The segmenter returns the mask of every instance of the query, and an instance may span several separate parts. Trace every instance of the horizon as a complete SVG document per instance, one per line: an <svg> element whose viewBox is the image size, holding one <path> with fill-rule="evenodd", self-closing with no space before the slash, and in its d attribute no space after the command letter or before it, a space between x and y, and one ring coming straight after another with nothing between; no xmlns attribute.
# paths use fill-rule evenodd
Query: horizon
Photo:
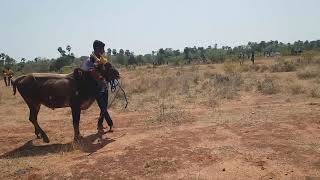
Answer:
<svg viewBox="0 0 320 180"><path fill-rule="evenodd" d="M315 0L310 0L302 2L297 0L291 1L287 0L279 1L273 0L266 2L257 2L252 0L220 2L218 1L202 0L195 2L190 0L182 2L138 0L134 2L123 0L115 2L102 2L96 3L72 0L65 2L61 0L57 1L30 1L26 2L1 0L3 9L0 13L0 17L3 26L0 30L0 53L5 53L19 61L23 57L31 61L36 57L55 58L59 56L58 47L64 48L68 45L72 46L72 51L77 57L90 55L92 48L92 43L96 38L106 43L106 48L130 50L137 54L148 54L161 48L184 49L184 47L208 47L218 43L218 47L227 46L233 47L253 42L276 40L285 44L300 40L305 41L319 40L320 34L320 25L316 23L320 16L318 9L320 2Z"/></svg>

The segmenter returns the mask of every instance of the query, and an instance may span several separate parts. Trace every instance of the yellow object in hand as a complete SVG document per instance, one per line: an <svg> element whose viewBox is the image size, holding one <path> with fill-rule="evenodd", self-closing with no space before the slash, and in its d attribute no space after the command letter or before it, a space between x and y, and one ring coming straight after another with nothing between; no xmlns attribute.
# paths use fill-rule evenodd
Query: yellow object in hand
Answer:
<svg viewBox="0 0 320 180"><path fill-rule="evenodd" d="M97 63L101 64L105 64L109 62L108 61L107 58L102 55L101 56L100 58L96 57L93 52L90 56L95 59Z"/></svg>

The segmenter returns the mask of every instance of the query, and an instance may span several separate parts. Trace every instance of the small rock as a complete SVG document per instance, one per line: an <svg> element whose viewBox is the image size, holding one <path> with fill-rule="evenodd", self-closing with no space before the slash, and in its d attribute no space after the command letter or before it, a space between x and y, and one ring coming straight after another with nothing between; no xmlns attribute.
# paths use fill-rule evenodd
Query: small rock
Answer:
<svg viewBox="0 0 320 180"><path fill-rule="evenodd" d="M264 168L262 165L261 170L265 170L265 166Z"/></svg>
<svg viewBox="0 0 320 180"><path fill-rule="evenodd" d="M224 169L223 167L222 171L226 171L225 167Z"/></svg>
<svg viewBox="0 0 320 180"><path fill-rule="evenodd" d="M252 112L252 114L255 114L255 112Z"/></svg>
<svg viewBox="0 0 320 180"><path fill-rule="evenodd" d="M288 173L285 173L285 175L288 175Z"/></svg>

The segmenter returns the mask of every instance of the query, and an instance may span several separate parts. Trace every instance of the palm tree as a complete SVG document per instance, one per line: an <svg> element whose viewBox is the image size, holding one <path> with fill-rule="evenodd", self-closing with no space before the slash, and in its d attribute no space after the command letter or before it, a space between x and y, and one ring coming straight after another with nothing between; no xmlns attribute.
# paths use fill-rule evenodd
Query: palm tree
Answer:
<svg viewBox="0 0 320 180"><path fill-rule="evenodd" d="M26 59L25 58L21 58L21 62L24 63L25 63Z"/></svg>
<svg viewBox="0 0 320 180"><path fill-rule="evenodd" d="M129 57L131 53L129 52L131 51L127 50L125 51L125 55Z"/></svg>
<svg viewBox="0 0 320 180"><path fill-rule="evenodd" d="M70 55L71 47L72 46L68 45L66 46L66 50L67 50L69 55Z"/></svg>
<svg viewBox="0 0 320 180"><path fill-rule="evenodd" d="M113 55L117 55L117 50L115 49L113 49L112 52Z"/></svg>
<svg viewBox="0 0 320 180"><path fill-rule="evenodd" d="M112 51L109 47L107 50L107 55L110 56L111 56L112 52Z"/></svg>

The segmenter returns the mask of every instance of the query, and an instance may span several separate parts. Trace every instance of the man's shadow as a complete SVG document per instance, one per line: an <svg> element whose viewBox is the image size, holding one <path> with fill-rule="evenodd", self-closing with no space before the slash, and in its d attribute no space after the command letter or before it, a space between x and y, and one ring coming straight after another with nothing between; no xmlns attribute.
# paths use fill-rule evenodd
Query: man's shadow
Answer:
<svg viewBox="0 0 320 180"><path fill-rule="evenodd" d="M80 142L72 142L64 144L57 144L43 145L37 146L33 144L33 140L31 140L26 143L22 146L18 148L4 154L0 155L0 159L13 159L17 158L24 157L43 156L41 155L60 153L71 152L75 150L80 150L83 152L92 154L93 153L104 147L108 144L115 141L115 140L107 138L105 139L101 138L104 133L97 133L82 138ZM95 142L95 141L100 141L96 143Z"/></svg>

